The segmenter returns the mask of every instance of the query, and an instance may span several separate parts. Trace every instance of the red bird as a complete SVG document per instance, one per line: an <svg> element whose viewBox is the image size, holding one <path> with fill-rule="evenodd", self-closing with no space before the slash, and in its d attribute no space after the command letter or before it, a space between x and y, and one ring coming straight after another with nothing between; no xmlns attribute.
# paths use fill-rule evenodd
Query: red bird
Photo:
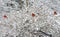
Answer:
<svg viewBox="0 0 60 37"><path fill-rule="evenodd" d="M5 19L8 17L5 15L2 17Z"/></svg>
<svg viewBox="0 0 60 37"><path fill-rule="evenodd" d="M34 15L36 14L32 13L32 17L36 16Z"/></svg>

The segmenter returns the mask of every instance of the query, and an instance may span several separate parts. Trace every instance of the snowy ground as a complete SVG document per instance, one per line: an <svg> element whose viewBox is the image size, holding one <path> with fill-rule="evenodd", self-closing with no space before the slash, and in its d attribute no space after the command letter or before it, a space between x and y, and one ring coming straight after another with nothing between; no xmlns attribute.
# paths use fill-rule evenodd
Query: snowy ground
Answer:
<svg viewBox="0 0 60 37"><path fill-rule="evenodd" d="M0 37L60 37L60 18L59 20L60 16L60 6L59 8L60 4L60 0L0 0ZM56 11L57 15L54 15L54 11ZM35 15L33 18L32 13L36 14Z"/></svg>

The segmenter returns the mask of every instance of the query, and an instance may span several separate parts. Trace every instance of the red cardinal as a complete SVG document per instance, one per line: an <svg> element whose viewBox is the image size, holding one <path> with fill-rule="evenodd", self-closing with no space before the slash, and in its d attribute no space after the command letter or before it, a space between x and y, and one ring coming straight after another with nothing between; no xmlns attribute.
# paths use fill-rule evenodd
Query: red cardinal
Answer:
<svg viewBox="0 0 60 37"><path fill-rule="evenodd" d="M5 15L2 17L5 19L8 17Z"/></svg>
<svg viewBox="0 0 60 37"><path fill-rule="evenodd" d="M36 14L32 13L32 17L36 16L34 15Z"/></svg>
<svg viewBox="0 0 60 37"><path fill-rule="evenodd" d="M57 15L56 11L54 11L54 15Z"/></svg>

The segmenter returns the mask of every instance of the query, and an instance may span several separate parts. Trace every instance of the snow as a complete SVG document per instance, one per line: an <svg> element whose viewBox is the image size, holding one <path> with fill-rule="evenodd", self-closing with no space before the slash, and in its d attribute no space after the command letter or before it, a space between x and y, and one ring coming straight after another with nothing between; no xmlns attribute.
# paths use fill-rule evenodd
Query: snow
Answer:
<svg viewBox="0 0 60 37"><path fill-rule="evenodd" d="M60 18L60 7L59 6L60 6L60 1L59 0L0 0L0 37L39 37L40 36L40 37L50 37L49 35L51 34L52 35L52 37L60 37L60 21L59 21L60 19L59 18ZM41 32L37 32L38 30L42 30L43 32L47 33L48 35L46 35L44 33ZM54 16L54 11L56 11L57 12L57 15L56 16ZM6 15L8 18L4 19L3 16ZM35 15L33 18L31 14L34 13ZM26 1L29 1L26 3ZM20 8L20 6L23 6ZM36 32L34 35L34 32ZM22 2L21 4L20 2ZM28 5L27 4L28 4ZM35 35L36 34L36 35Z"/></svg>

